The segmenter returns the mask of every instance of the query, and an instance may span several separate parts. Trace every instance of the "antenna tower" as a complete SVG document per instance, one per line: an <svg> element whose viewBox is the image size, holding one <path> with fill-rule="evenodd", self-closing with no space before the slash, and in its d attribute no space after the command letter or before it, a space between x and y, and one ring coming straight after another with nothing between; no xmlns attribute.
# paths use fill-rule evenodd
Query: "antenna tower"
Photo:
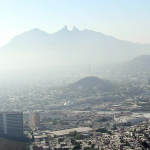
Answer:
<svg viewBox="0 0 150 150"><path fill-rule="evenodd" d="M90 75L90 60L89 62L89 77Z"/></svg>

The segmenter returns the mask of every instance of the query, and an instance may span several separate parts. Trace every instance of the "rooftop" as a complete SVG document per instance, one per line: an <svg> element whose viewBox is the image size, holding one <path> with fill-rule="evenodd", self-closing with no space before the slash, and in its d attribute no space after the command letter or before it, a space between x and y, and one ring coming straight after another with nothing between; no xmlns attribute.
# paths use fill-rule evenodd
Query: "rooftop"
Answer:
<svg viewBox="0 0 150 150"><path fill-rule="evenodd" d="M94 131L93 130L93 129L88 127L78 127L80 128L75 128L63 130L55 131L49 133L51 133L58 136L61 136L69 134L69 132L74 131L81 132L79 133L84 132Z"/></svg>

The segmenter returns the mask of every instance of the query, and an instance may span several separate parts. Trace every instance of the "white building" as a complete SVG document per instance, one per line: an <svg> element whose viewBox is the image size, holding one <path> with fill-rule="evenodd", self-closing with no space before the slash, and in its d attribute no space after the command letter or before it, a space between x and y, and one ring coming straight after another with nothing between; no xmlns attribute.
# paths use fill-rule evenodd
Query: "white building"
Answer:
<svg viewBox="0 0 150 150"><path fill-rule="evenodd" d="M119 123L132 123L130 124L139 123L147 120L146 119L146 118L142 116L123 116L119 118L114 118L115 121Z"/></svg>

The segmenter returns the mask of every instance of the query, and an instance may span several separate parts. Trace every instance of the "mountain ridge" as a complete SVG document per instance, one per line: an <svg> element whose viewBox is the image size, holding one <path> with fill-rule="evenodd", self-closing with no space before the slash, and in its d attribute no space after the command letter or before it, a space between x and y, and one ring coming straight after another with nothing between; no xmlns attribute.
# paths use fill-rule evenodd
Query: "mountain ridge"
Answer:
<svg viewBox="0 0 150 150"><path fill-rule="evenodd" d="M89 59L95 64L105 63L120 62L129 60L139 55L146 53L150 53L150 44L140 44L134 43L127 41L119 40L112 36L108 36L103 33L85 29L81 31L75 27L70 31L66 26L60 30L54 33L50 34L46 32L36 28L25 32L21 34L16 36L7 44L0 48L0 63L11 66L13 65L14 67L19 64L27 67L32 65L33 62L35 66L48 66L52 64L55 65L66 65L77 64L81 65L82 64L86 64ZM9 65L8 58L11 62Z"/></svg>
<svg viewBox="0 0 150 150"><path fill-rule="evenodd" d="M25 34L32 33L37 34L37 31L39 33L43 33L48 35L51 36L49 35L54 35L62 31L66 31L70 32L70 33L74 31L85 32L92 32L103 35L107 37L109 37L120 41L132 43L142 45L150 45L150 44L145 43L147 44L145 44L132 42L127 40L121 40L113 36L109 35L107 35L101 32L95 31L88 29L80 30L76 27L75 26L71 29L73 30L68 30L67 24L66 26L65 26L59 30L53 33L49 33L45 31L38 28L34 28L27 31L23 32L22 33L15 36L10 40L10 42L9 42L3 46L1 47L0 48L0 49L4 47L5 47L5 45L9 44L12 40L17 37L20 36L24 35Z"/></svg>

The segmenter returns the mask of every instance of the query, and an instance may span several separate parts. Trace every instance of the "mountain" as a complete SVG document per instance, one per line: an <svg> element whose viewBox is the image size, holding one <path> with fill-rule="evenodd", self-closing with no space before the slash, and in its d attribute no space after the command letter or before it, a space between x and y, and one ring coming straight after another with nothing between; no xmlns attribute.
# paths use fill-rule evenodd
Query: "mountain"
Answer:
<svg viewBox="0 0 150 150"><path fill-rule="evenodd" d="M126 66L127 70L126 68L127 71L132 73L133 74L141 74L145 75L143 74L147 75L150 74L150 55L143 55L136 57L127 63L126 62Z"/></svg>
<svg viewBox="0 0 150 150"><path fill-rule="evenodd" d="M146 66L150 66L150 55L143 55L136 57L129 62L129 64L140 66L144 66L142 67Z"/></svg>
<svg viewBox="0 0 150 150"><path fill-rule="evenodd" d="M117 39L111 36L108 36L102 33L89 30L85 29L86 30L81 31L74 27L72 31L69 31L66 26L60 30L56 33L50 34L38 29L33 29L16 36L7 44L0 49L0 69L5 69L10 70L8 69L25 68L30 68L30 69L34 68L55 66L71 65L77 64L75 65L87 64L89 60L94 64L101 63L108 63L126 61L135 57L146 53L150 53L150 44L142 44L134 43Z"/></svg>
<svg viewBox="0 0 150 150"><path fill-rule="evenodd" d="M96 88L102 91L108 92L108 91L112 90L113 86L113 84L108 81L101 79L97 77L91 76L87 77L85 77L74 83L68 86L70 89L80 89L78 88L87 89L91 89Z"/></svg>
<svg viewBox="0 0 150 150"><path fill-rule="evenodd" d="M114 67L107 69L111 71L115 76L115 74L124 77L124 76L129 77L135 79L133 78L138 77L140 79L144 78L147 79L148 75L150 78L150 55L141 55L139 56L134 58L129 61L127 61L127 62L116 65Z"/></svg>

